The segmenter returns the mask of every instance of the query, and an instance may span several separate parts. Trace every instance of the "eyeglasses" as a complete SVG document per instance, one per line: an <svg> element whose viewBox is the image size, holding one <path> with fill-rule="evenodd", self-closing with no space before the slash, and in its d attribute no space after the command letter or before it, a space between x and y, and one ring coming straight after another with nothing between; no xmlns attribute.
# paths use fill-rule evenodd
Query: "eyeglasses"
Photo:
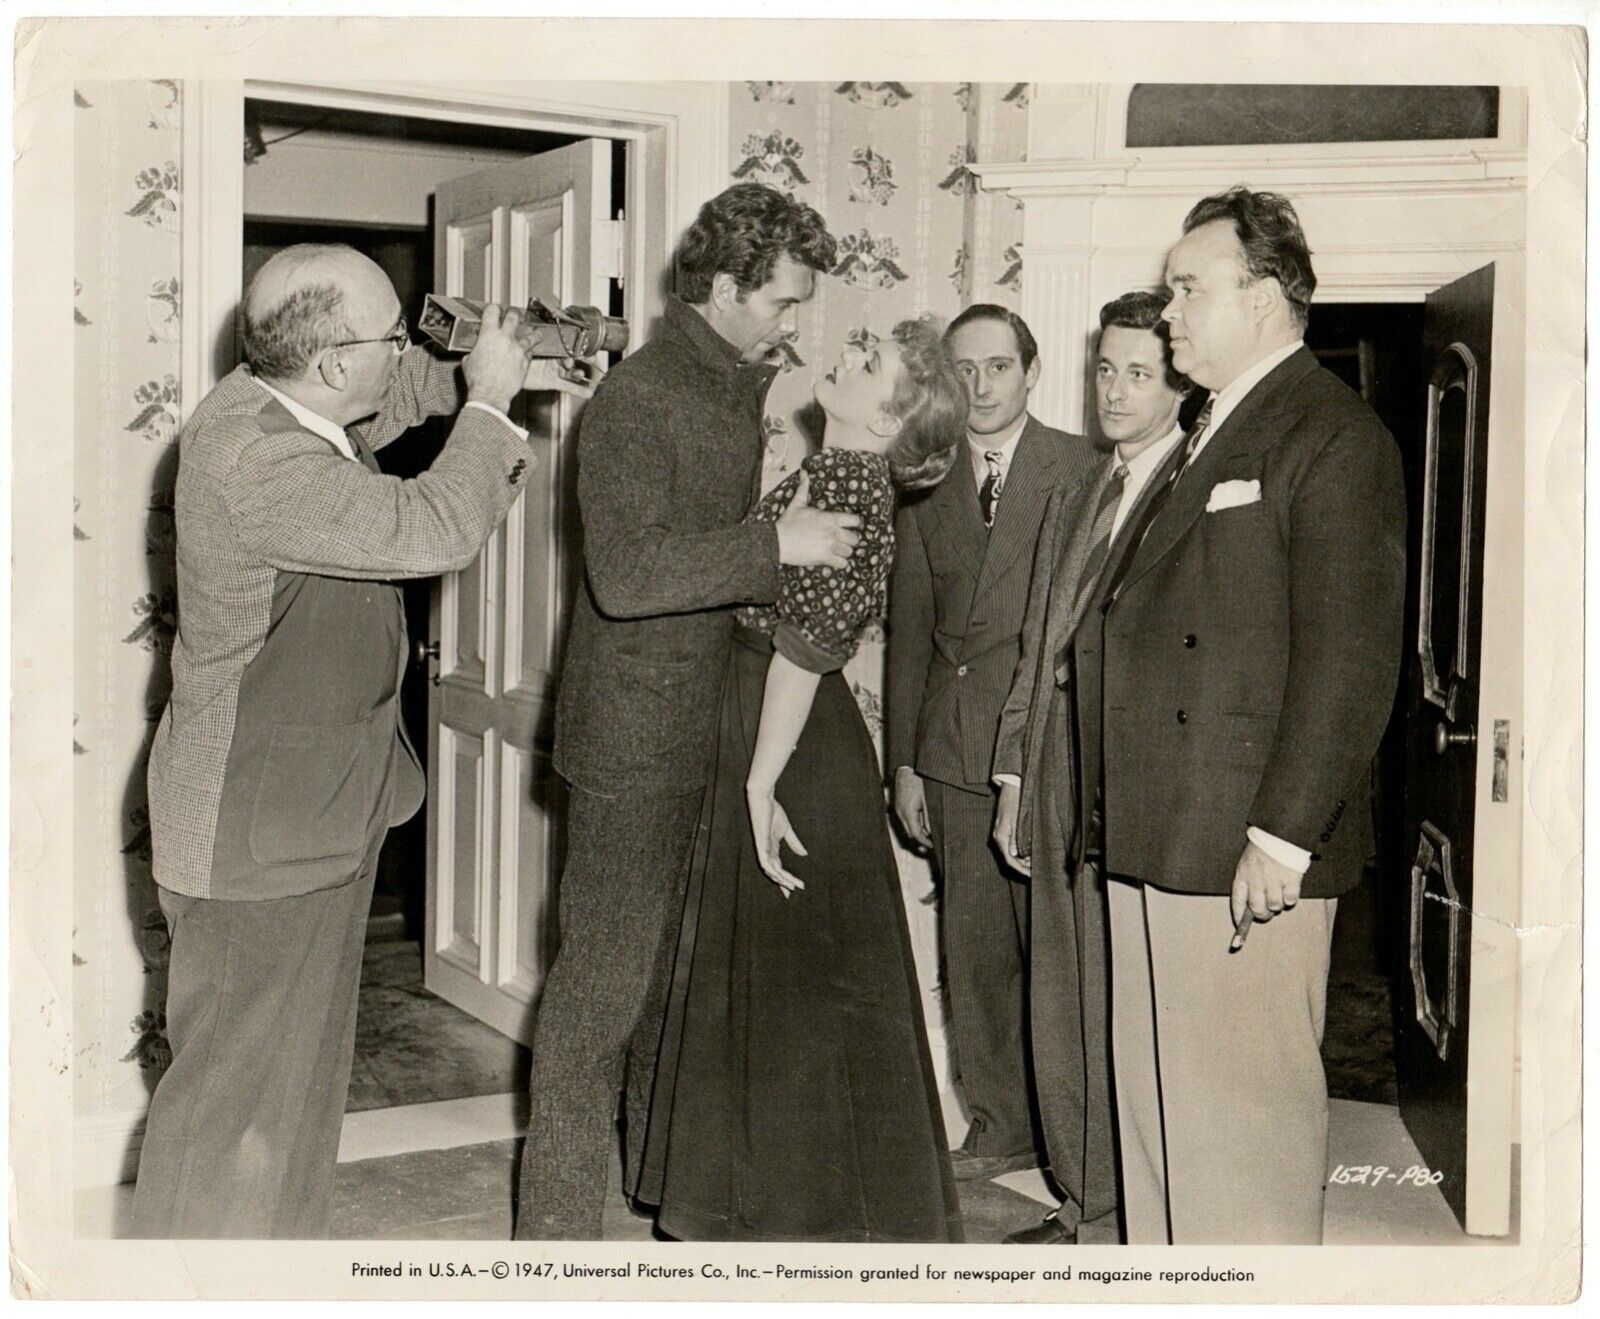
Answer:
<svg viewBox="0 0 1600 1319"><path fill-rule="evenodd" d="M356 346L372 343L389 343L396 353L402 353L409 345L409 330L403 316L394 330L384 336L346 341L328 345L329 349L350 346Z"/></svg>

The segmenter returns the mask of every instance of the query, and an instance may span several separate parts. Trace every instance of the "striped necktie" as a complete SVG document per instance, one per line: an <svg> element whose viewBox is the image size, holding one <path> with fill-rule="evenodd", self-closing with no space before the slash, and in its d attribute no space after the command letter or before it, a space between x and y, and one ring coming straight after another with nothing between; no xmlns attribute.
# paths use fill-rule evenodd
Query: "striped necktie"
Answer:
<svg viewBox="0 0 1600 1319"><path fill-rule="evenodd" d="M1113 568L1102 599L1102 609L1109 609L1139 547L1192 459L1201 439L1209 428L1213 399L1208 399L1185 436L1176 461L1161 488L1156 491L1147 503L1136 525L1126 529L1128 534L1120 555Z"/></svg>
<svg viewBox="0 0 1600 1319"><path fill-rule="evenodd" d="M1127 465L1119 460L1108 478L1096 509L1091 527L1091 549L1085 561L1074 603L1074 614L1088 592L1093 590L1105 565L1112 540L1112 531L1129 472Z"/></svg>
<svg viewBox="0 0 1600 1319"><path fill-rule="evenodd" d="M985 451L983 456L988 469L988 474L979 492L980 506L985 524L992 529L1000 495L1004 482L1004 475L1001 468L1001 450Z"/></svg>

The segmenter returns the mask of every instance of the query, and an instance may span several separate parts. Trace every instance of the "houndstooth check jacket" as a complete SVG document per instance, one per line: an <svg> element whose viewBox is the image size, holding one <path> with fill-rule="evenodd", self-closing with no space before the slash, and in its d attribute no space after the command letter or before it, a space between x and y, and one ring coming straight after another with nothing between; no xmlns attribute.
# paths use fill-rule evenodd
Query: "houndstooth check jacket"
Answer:
<svg viewBox="0 0 1600 1319"><path fill-rule="evenodd" d="M395 579L429 576L468 565L520 492L531 455L524 437L492 409L464 408L438 460L412 481L380 474L370 454L427 416L455 412L464 399L460 369L416 347L405 352L382 413L352 429L359 464L304 427L241 366L207 395L180 434L176 503L179 624L172 657L173 691L153 742L148 777L156 881L169 890L197 897L263 899L309 892L346 882L380 830L414 812L423 797L420 769L399 725L398 691L405 650L404 615Z"/></svg>

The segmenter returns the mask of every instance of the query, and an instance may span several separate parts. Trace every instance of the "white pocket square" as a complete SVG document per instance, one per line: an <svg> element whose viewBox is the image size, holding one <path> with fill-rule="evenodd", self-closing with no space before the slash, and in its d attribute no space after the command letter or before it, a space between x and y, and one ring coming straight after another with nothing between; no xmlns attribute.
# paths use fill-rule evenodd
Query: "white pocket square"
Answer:
<svg viewBox="0 0 1600 1319"><path fill-rule="evenodd" d="M1208 514L1261 501L1261 489L1259 479L1222 481L1213 486L1206 507Z"/></svg>

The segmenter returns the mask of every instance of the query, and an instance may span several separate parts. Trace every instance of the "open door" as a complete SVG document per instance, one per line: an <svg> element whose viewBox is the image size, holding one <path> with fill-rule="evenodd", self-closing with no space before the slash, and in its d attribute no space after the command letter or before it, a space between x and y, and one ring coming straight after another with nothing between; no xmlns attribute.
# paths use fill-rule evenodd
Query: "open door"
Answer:
<svg viewBox="0 0 1600 1319"><path fill-rule="evenodd" d="M553 892L560 858L560 790L550 766L554 670L578 554L570 436L576 413L573 399L524 394L514 419L531 431L537 460L522 495L472 566L442 578L431 615L430 639L435 668L429 699L429 771L424 981L429 990L512 1038L526 1039L530 1012L555 949ZM552 305L590 304L608 309L615 245L610 213L611 141L591 139L443 184L435 197L435 289L450 295L519 306L535 296Z"/></svg>
<svg viewBox="0 0 1600 1319"><path fill-rule="evenodd" d="M1508 1231L1512 1130L1510 1117L1513 1016L1501 1001L1503 986L1486 978L1498 958L1493 945L1505 932L1483 916L1504 907L1504 887L1518 882L1497 863L1480 870L1486 828L1504 827L1504 818L1484 818L1493 803L1506 803L1510 752L1506 719L1483 726L1483 634L1485 610L1484 567L1495 268L1492 264L1449 284L1426 298L1423 363L1428 374L1420 519L1410 538L1418 608L1409 641L1406 677L1406 790L1403 862L1409 883L1409 901L1401 904L1406 962L1397 990L1396 1058L1402 1118L1450 1205L1470 1233L1499 1234Z"/></svg>

